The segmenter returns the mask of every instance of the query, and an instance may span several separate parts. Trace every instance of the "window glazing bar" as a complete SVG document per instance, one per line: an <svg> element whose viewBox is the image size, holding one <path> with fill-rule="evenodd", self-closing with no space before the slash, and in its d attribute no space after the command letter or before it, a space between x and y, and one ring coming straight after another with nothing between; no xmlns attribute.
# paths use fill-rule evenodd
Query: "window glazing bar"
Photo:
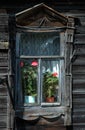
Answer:
<svg viewBox="0 0 85 130"><path fill-rule="evenodd" d="M27 56L21 55L20 58L22 59L35 58L55 58L64 59L64 56Z"/></svg>

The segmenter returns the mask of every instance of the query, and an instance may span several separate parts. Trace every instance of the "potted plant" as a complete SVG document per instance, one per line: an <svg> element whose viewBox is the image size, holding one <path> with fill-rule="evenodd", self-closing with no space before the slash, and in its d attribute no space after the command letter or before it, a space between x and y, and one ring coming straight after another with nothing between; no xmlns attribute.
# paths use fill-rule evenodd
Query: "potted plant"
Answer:
<svg viewBox="0 0 85 130"><path fill-rule="evenodd" d="M21 73L22 77L22 84L24 91L25 99L25 103L35 103L35 98L37 95L37 84L36 79L37 77L36 72L36 68L28 65L24 66L22 68L22 75Z"/></svg>
<svg viewBox="0 0 85 130"><path fill-rule="evenodd" d="M43 92L44 98L46 102L54 102L56 93L56 91L58 84L58 78L55 73L47 72L44 74L43 83Z"/></svg>

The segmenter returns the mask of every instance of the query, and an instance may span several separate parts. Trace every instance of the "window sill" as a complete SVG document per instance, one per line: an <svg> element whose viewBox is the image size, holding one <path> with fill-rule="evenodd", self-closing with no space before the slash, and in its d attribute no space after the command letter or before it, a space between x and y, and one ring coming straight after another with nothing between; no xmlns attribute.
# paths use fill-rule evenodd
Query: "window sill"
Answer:
<svg viewBox="0 0 85 130"><path fill-rule="evenodd" d="M41 106L49 106L50 107L55 106L59 106L60 104L60 102L50 103L46 103L48 102L44 103L46 102L42 103L41 102Z"/></svg>

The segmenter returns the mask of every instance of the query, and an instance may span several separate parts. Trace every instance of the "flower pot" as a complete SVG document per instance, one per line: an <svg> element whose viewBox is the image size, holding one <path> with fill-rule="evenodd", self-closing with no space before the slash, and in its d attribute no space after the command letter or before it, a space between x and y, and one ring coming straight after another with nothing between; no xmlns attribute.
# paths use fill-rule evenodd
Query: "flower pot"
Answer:
<svg viewBox="0 0 85 130"><path fill-rule="evenodd" d="M29 96L25 96L24 99L24 103L27 103L25 104L29 103Z"/></svg>
<svg viewBox="0 0 85 130"><path fill-rule="evenodd" d="M35 96L29 96L29 103L35 103Z"/></svg>
<svg viewBox="0 0 85 130"><path fill-rule="evenodd" d="M52 103L53 101L54 103L54 97L46 97L46 102Z"/></svg>
<svg viewBox="0 0 85 130"><path fill-rule="evenodd" d="M35 103L35 96L25 96L25 103Z"/></svg>

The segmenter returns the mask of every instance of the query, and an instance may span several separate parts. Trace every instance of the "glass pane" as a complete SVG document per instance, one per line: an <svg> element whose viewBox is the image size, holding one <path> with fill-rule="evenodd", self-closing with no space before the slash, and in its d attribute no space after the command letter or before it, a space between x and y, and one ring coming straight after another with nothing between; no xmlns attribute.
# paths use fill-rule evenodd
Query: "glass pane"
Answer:
<svg viewBox="0 0 85 130"><path fill-rule="evenodd" d="M37 78L38 78L37 74L38 68L37 70L38 65L38 61L36 60L34 61L30 59L28 60L23 60L20 62L21 70L21 83L22 87L23 97L24 104L32 104L30 103L34 104L32 103L37 103L37 96L38 98L37 91L38 93L37 84L38 84L37 81L38 81Z"/></svg>
<svg viewBox="0 0 85 130"><path fill-rule="evenodd" d="M60 55L60 42L59 33L55 32L51 32L47 33L43 32L44 33L22 33L20 37L19 44L20 42L20 55L26 55L33 56L37 55L35 56L41 56L39 55L43 56L45 55L47 56Z"/></svg>
<svg viewBox="0 0 85 130"><path fill-rule="evenodd" d="M59 70L60 72L59 67L60 69L59 65L59 61L57 60L58 61L54 60L43 60L42 63L42 102L49 102L47 103L59 102L59 79L60 77Z"/></svg>

